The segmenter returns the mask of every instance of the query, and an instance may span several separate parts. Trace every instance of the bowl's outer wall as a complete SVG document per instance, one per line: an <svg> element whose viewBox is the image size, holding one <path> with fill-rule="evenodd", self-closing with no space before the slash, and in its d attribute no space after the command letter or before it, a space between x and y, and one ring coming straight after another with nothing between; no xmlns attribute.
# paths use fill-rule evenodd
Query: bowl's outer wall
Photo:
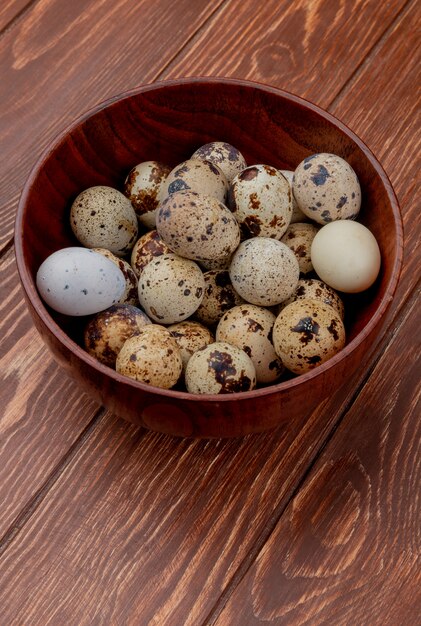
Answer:
<svg viewBox="0 0 421 626"><path fill-rule="evenodd" d="M236 81L203 80L151 86L115 101L79 122L54 145L34 171L21 198L17 223L17 252L19 269L28 304L36 326L60 363L99 401L119 415L153 429L180 435L235 436L274 427L281 421L305 415L353 374L380 329L380 323L366 331L366 326L380 306L386 311L396 284L402 246L394 195L386 176L379 175L379 167L362 144L358 145L345 129L315 107L285 93ZM173 166L190 156L197 147L211 140L225 140L240 148L249 163L265 163L286 169L294 169L303 158L315 152L332 152L345 158L356 170L362 188L363 204L360 219L376 235L382 254L382 269L376 284L366 293L347 300L347 328L349 341L361 333L362 340L352 351L345 350L334 366L323 369L307 383L312 389L293 383L274 386L269 393L238 396L232 401L189 400L174 393L161 394L155 389L125 381L108 370L95 364L72 343L63 339L63 333L51 322L37 295L34 283L36 272L42 261L55 250L77 243L68 224L70 203L81 190L94 185L105 184L120 188L128 171L139 161L156 159ZM57 324L77 343L80 339L80 321L50 313Z"/></svg>

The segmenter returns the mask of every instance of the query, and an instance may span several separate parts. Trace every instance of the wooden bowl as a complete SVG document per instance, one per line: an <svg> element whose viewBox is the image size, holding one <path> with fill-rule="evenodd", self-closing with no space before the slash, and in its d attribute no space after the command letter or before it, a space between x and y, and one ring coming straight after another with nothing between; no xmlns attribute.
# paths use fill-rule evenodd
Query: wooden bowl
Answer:
<svg viewBox="0 0 421 626"><path fill-rule="evenodd" d="M36 327L58 362L99 402L122 417L153 430L184 436L231 437L273 428L286 420L302 419L346 380L354 376L363 357L379 333L398 281L402 256L402 225L397 201L385 172L365 144L341 122L311 103L278 89L245 81L213 78L192 78L148 85L108 100L77 120L49 146L31 172L20 199L16 223L16 249L18 268L28 306ZM241 394L195 396L179 391L158 389L124 377L90 357L81 346L82 319L70 319L48 310L39 297L35 285L36 272L42 261L51 253L66 246L78 245L69 226L69 209L72 201L81 190L94 185L110 185L121 189L126 174L137 163L146 160L160 160L173 166L190 156L201 145L212 140L224 140L236 146L244 155L249 164L264 163L285 169L294 169L302 159L315 152L330 152L342 156L353 166L361 182L363 201L360 220L376 235L382 254L381 273L375 285L366 293L348 299L346 323L348 338L347 346L332 359L306 374L272 386Z"/></svg>

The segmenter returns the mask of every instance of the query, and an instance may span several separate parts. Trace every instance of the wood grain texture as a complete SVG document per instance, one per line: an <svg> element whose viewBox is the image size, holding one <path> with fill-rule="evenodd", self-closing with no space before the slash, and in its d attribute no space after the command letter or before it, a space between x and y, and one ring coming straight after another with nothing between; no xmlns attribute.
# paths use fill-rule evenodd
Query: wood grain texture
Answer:
<svg viewBox="0 0 421 626"><path fill-rule="evenodd" d="M266 545L216 621L210 620L218 626L267 624L311 626L328 625L397 626L418 626L421 609L420 563L421 543L421 503L419 486L421 482L421 412L419 356L421 352L421 335L419 327L419 301L413 297L410 309L401 321L399 329L376 367L370 380L350 410L298 493L288 507Z"/></svg>
<svg viewBox="0 0 421 626"><path fill-rule="evenodd" d="M2 0L0 8L0 35L2 30L8 27L14 19L18 16L28 7L32 4L32 0Z"/></svg>
<svg viewBox="0 0 421 626"><path fill-rule="evenodd" d="M0 503L0 539L27 501L38 491L83 430L93 418L98 408L78 387L63 374L46 351L45 347L30 321L22 298L12 251L8 252L0 266L0 331L2 338L0 348Z"/></svg>
<svg viewBox="0 0 421 626"><path fill-rule="evenodd" d="M3 85L10 86L2 92L2 116L0 128L0 141L2 145L2 164L0 182L0 250L12 235L14 215L13 208L30 169L48 142L72 120L105 98L154 79L188 39L218 7L222 0L210 3L206 0L198 0L193 3L188 0L161 0L157 3L144 0L134 3L130 0L75 0L69 3L58 0L45 0L35 4L0 40L0 73Z"/></svg>

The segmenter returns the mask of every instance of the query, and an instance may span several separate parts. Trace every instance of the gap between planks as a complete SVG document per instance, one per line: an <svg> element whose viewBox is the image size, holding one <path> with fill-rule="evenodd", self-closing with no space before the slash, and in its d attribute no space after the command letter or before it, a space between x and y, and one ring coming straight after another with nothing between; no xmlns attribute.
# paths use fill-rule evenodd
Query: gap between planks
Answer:
<svg viewBox="0 0 421 626"><path fill-rule="evenodd" d="M412 294L401 307L398 324L393 327L389 324L384 338L376 348L376 355L372 362L368 365L367 374L357 387L346 403L339 418L329 431L310 461L308 466L294 488L279 509L272 514L260 536L226 585L217 601L206 617L201 626L212 626L217 622L227 603L255 561L261 551L270 538L286 510L305 484L313 469L344 420L359 396L385 352L395 336L405 323L417 303L421 286L421 277L415 287Z"/></svg>
<svg viewBox="0 0 421 626"><path fill-rule="evenodd" d="M25 5L0 29L0 39L12 28L20 22L29 10L30 10L41 0L29 0L29 2Z"/></svg>

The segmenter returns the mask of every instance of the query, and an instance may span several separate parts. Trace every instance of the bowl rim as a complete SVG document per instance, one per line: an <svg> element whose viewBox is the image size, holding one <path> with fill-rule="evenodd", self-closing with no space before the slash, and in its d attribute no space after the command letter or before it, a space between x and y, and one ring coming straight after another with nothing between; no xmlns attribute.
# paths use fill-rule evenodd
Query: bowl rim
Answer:
<svg viewBox="0 0 421 626"><path fill-rule="evenodd" d="M402 219L397 198L387 174L375 156L365 143L340 120L322 108L308 100L284 90L264 83L242 79L213 76L196 76L152 82L120 93L105 100L90 108L66 126L52 139L33 165L27 178L19 199L15 223L15 251L18 271L22 286L32 306L43 323L49 330L66 348L89 366L110 377L116 382L150 394L161 396L165 399L183 400L190 402L203 402L222 403L234 401L245 401L292 389L321 376L355 351L364 340L382 320L392 300L399 280L403 257L403 232ZM67 135L85 121L116 102L149 92L173 86L193 85L237 85L272 94L311 110L329 123L337 127L353 141L365 155L383 182L391 204L396 230L396 253L389 282L378 307L366 326L336 355L321 365L292 379L250 391L227 394L191 394L187 392L156 387L135 380L120 374L113 369L102 364L88 353L68 336L53 319L39 296L33 279L25 263L23 249L23 221L31 188L45 161L65 139Z"/></svg>

